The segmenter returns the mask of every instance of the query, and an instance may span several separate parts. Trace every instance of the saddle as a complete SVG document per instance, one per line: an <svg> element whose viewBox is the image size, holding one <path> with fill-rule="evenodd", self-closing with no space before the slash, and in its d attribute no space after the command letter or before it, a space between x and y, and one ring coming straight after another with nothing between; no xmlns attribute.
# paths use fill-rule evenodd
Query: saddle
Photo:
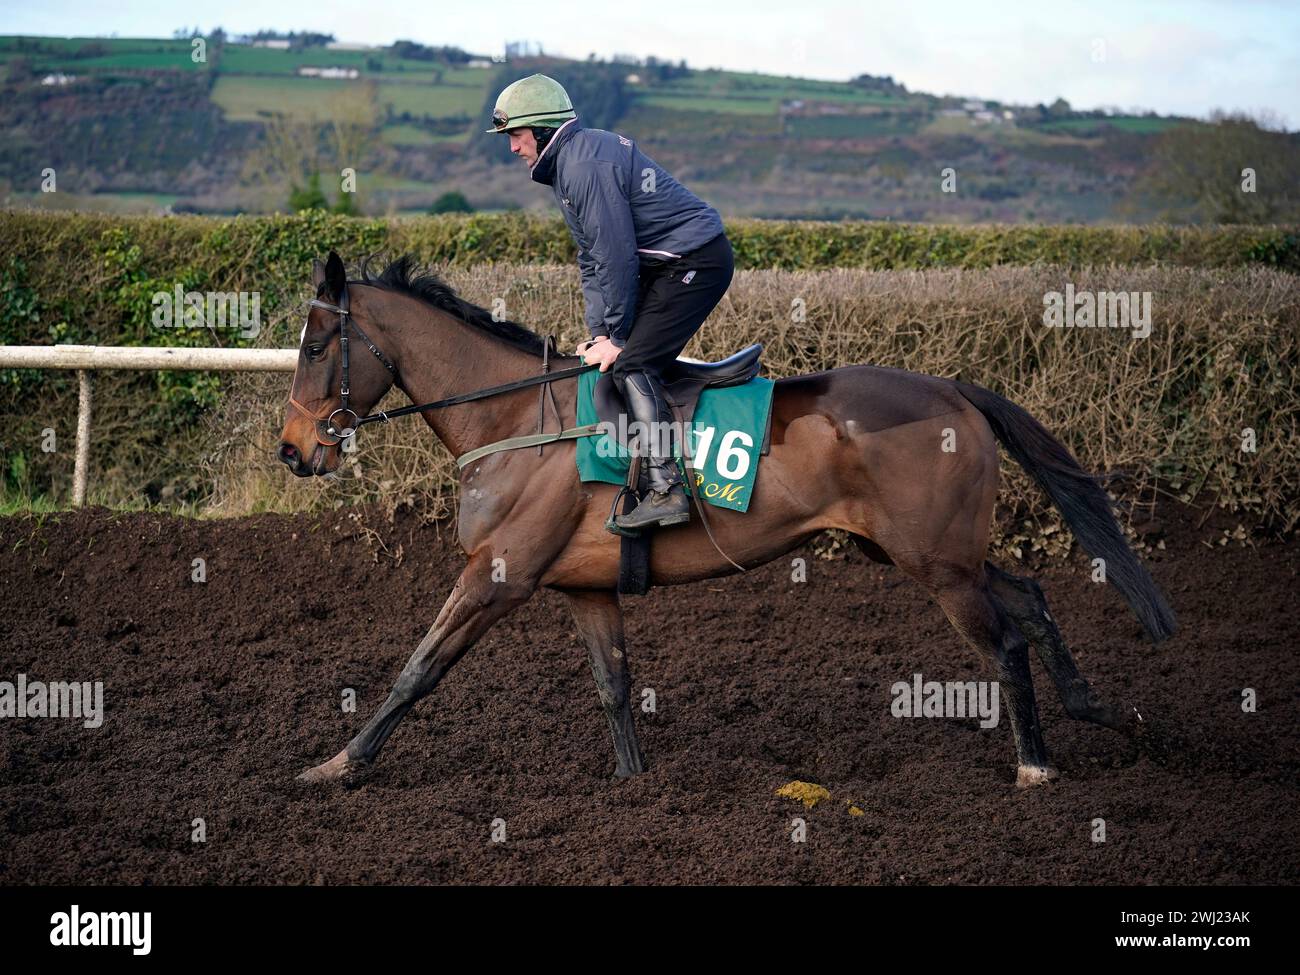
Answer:
<svg viewBox="0 0 1300 975"><path fill-rule="evenodd" d="M666 398L679 414L683 424L688 425L692 421L700 393L705 389L741 385L759 375L762 344L753 344L724 359L712 362L679 359L663 374L663 388ZM593 392L593 402L598 422L610 424L620 434L618 438L623 447L631 447L621 435L626 432L627 424L619 425L619 417L627 412L623 397L613 379L612 372L600 373ZM762 445L762 454L768 454L770 433Z"/></svg>
<svg viewBox="0 0 1300 975"><path fill-rule="evenodd" d="M662 390L685 430L692 422L701 392L705 389L741 385L759 375L762 344L753 344L726 358L713 362L677 359L672 367L663 374ZM650 585L649 559L652 531L643 531L637 536L621 536L618 593L644 596ZM627 412L625 402L609 371L600 374L593 391L593 404L599 422L606 424L624 448L632 449L625 436L631 423L619 424L619 417ZM635 485L637 494L643 496L648 487L646 475L638 458L634 458L629 470L628 484L615 501L622 501L622 513L631 512L638 501L630 489ZM770 451L770 423L761 444L761 456Z"/></svg>

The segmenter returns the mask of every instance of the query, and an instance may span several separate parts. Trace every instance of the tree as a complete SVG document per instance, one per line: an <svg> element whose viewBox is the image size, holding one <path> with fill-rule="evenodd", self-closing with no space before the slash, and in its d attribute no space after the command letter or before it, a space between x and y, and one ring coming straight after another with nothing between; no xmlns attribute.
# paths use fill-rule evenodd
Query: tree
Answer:
<svg viewBox="0 0 1300 975"><path fill-rule="evenodd" d="M326 183L342 181L344 168L360 174L375 143L374 135L378 126L377 87L372 81L346 85L321 107L326 116L323 120L313 112L298 111L292 116L280 113L267 116L260 151L250 158L245 171L249 181L271 189L271 200L280 200L287 184L291 209L330 207L322 186L321 173L329 174ZM340 186L336 212L356 213L361 210L357 194L343 192Z"/></svg>
<svg viewBox="0 0 1300 975"><path fill-rule="evenodd" d="M302 210L324 210L328 208L328 202L320 186L320 177L318 172L312 172L308 178L306 186L292 185L288 203L290 211L296 213Z"/></svg>
<svg viewBox="0 0 1300 975"><path fill-rule="evenodd" d="M1172 128L1158 137L1140 187L1168 208L1165 218L1240 224L1285 223L1300 220L1300 135L1288 132L1270 115L1231 114L1215 111L1207 123L1190 123Z"/></svg>
<svg viewBox="0 0 1300 975"><path fill-rule="evenodd" d="M356 201L356 193L340 192L338 199L332 208L332 212L346 216L360 216L360 209Z"/></svg>
<svg viewBox="0 0 1300 975"><path fill-rule="evenodd" d="M1073 113L1071 106L1064 98L1059 97L1046 109L1046 113L1050 118L1057 119L1062 119L1070 117Z"/></svg>
<svg viewBox="0 0 1300 975"><path fill-rule="evenodd" d="M459 191L452 190L444 193L436 199L429 209L431 215L450 213L473 213L474 209L465 196Z"/></svg>

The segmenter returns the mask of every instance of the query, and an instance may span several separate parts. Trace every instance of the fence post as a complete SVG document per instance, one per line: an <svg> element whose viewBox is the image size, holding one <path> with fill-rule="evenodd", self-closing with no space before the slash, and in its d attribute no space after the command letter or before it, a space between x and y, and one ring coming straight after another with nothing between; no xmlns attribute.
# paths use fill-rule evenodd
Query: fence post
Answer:
<svg viewBox="0 0 1300 975"><path fill-rule="evenodd" d="M0 369L60 369L77 371L79 383L79 400L72 505L77 508L84 505L88 487L94 375L99 370L179 370L188 371L295 372L300 352L296 349L233 349L178 347L110 347L75 345L31 346L0 346Z"/></svg>
<svg viewBox="0 0 1300 975"><path fill-rule="evenodd" d="M92 407L93 401L93 371L81 368L78 372L79 388L79 400L73 494L73 505L79 507L84 505L87 487Z"/></svg>

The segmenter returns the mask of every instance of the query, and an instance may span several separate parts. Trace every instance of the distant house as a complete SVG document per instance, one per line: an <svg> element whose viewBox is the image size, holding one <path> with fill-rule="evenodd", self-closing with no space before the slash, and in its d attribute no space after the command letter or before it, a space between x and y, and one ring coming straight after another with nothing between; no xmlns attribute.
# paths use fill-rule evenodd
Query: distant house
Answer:
<svg viewBox="0 0 1300 975"><path fill-rule="evenodd" d="M985 102L978 100L969 100L963 103L963 109L969 113L977 113L985 110L986 106Z"/></svg>
<svg viewBox="0 0 1300 975"><path fill-rule="evenodd" d="M630 84L640 84L642 79L639 74L633 73L626 76L625 81Z"/></svg>
<svg viewBox="0 0 1300 975"><path fill-rule="evenodd" d="M59 72L47 75L42 78L40 84L46 86L61 86L69 84L76 80L76 76Z"/></svg>
<svg viewBox="0 0 1300 975"><path fill-rule="evenodd" d="M472 68L491 68L493 64L492 60L481 58L471 58L466 64L467 67Z"/></svg>
<svg viewBox="0 0 1300 975"><path fill-rule="evenodd" d="M263 39L252 42L254 47L268 48L280 50L288 50L290 46L290 41L286 39Z"/></svg>
<svg viewBox="0 0 1300 975"><path fill-rule="evenodd" d="M361 74L357 68L334 67L322 67L304 66L297 69L297 75L305 77L316 77L330 79L356 79Z"/></svg>

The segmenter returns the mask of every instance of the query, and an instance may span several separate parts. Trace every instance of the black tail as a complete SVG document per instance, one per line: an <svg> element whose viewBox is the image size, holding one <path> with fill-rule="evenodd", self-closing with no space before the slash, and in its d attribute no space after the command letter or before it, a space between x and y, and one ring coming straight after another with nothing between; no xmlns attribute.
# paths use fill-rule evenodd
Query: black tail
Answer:
<svg viewBox="0 0 1300 975"><path fill-rule="evenodd" d="M1104 559L1106 578L1119 590L1153 640L1158 643L1173 634L1177 622L1160 589L1129 548L1113 512L1109 498L1093 476L1082 469L1066 447L1024 409L989 390L957 381L956 387L985 417L998 440L1053 501L1085 551L1092 557Z"/></svg>

